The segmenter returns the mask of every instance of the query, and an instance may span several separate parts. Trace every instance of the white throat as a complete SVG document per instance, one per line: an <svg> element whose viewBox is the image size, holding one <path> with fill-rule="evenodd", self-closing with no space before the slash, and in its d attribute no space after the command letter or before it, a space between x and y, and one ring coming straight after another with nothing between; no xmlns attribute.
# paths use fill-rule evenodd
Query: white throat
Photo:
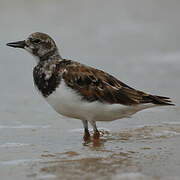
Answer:
<svg viewBox="0 0 180 180"><path fill-rule="evenodd" d="M38 64L40 60L39 57L38 57L34 55L33 54L32 50L26 46L25 47L24 49L32 56L33 56L37 64Z"/></svg>

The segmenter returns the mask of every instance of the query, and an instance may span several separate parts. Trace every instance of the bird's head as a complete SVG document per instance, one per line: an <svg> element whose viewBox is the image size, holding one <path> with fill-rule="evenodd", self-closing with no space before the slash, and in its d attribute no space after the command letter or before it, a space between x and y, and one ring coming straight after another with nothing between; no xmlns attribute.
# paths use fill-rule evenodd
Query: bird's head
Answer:
<svg viewBox="0 0 180 180"><path fill-rule="evenodd" d="M18 48L22 48L26 50L32 54L33 55L37 57L41 61L45 60L54 55L58 55L58 50L54 41L50 36L44 33L36 32L29 35L29 36L26 40L14 42L8 43L7 45L11 47Z"/></svg>

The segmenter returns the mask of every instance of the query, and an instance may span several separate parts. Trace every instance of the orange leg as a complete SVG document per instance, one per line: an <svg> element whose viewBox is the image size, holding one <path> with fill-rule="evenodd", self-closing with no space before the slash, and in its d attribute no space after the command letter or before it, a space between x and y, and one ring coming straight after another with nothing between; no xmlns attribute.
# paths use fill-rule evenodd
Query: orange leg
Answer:
<svg viewBox="0 0 180 180"><path fill-rule="evenodd" d="M90 135L89 131L85 129L83 138L85 142L89 141L90 139Z"/></svg>
<svg viewBox="0 0 180 180"><path fill-rule="evenodd" d="M100 134L98 130L96 130L93 135L93 138L97 140L100 139Z"/></svg>
<svg viewBox="0 0 180 180"><path fill-rule="evenodd" d="M93 136L93 146L96 147L97 147L101 146L102 142L101 144L100 134L98 130L95 130Z"/></svg>
<svg viewBox="0 0 180 180"><path fill-rule="evenodd" d="M95 140L99 140L100 138L100 134L97 128L96 123L95 121L90 121L91 124L93 128L94 133L93 136L94 141Z"/></svg>

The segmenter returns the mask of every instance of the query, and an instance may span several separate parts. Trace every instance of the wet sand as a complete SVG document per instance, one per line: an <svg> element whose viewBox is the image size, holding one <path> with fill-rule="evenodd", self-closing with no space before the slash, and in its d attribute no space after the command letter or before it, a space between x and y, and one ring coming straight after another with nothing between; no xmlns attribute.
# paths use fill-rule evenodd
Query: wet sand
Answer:
<svg viewBox="0 0 180 180"><path fill-rule="evenodd" d="M179 152L180 128L180 124L169 123L163 123L159 125L150 125L138 127L122 129L121 131L111 131L100 129L103 135L99 144L87 143L88 144L82 143L81 137L83 131L78 129L64 133L62 139L59 135L59 129L55 127L27 128L25 131L23 128L18 130L15 128L10 132L18 137L18 132L22 133L24 137L11 138L14 142L4 143L0 145L0 151L3 158L1 156L0 169L0 174L7 179L15 178L16 179L116 179L120 180L133 179L148 179L157 180L161 179L165 180L176 179L178 180L180 176L179 169ZM1 138L8 140L7 136Z"/></svg>
<svg viewBox="0 0 180 180"><path fill-rule="evenodd" d="M94 1L81 0L43 1L29 1L17 0L16 2L1 0L0 5L1 39L0 68L1 95L0 112L0 175L2 180L28 180L32 179L43 180L72 180L80 179L117 180L180 180L180 157L179 153L180 145L180 97L179 93L180 85L179 81L180 73L179 69L180 65L180 35L179 11L180 3L174 0L170 1L164 0L145 2L141 0L129 1L110 1L104 0ZM21 39L35 31L41 31L46 32L53 36L59 46L62 57L76 60L105 70L130 85L141 90L160 95L171 96L176 106L174 107L160 107L143 110L130 118L109 122L99 122L98 126L102 134L100 144L84 143L82 139L83 133L82 125L79 120L71 119L56 114L52 109L38 94L34 89L32 78L32 69L35 64L34 59L25 52L9 48L4 45L8 42Z"/></svg>

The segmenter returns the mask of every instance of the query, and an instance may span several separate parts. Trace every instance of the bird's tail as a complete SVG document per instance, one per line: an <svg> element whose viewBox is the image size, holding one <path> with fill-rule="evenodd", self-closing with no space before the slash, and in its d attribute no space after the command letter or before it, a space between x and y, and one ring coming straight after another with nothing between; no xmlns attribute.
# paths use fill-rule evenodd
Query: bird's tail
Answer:
<svg viewBox="0 0 180 180"><path fill-rule="evenodd" d="M152 103L160 105L176 105L174 104L173 104L170 98L168 97L154 95L150 95L146 97L150 100L151 100Z"/></svg>

